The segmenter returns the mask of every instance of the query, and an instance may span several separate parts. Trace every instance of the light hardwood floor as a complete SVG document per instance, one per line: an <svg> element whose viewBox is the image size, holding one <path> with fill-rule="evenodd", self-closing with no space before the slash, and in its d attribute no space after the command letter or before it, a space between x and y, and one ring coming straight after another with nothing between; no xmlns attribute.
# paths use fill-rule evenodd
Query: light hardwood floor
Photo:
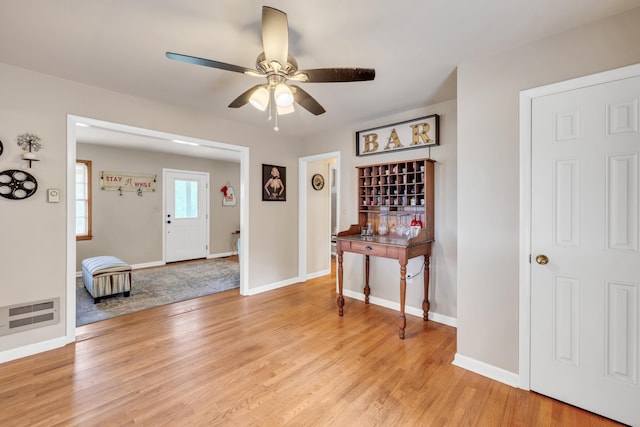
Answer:
<svg viewBox="0 0 640 427"><path fill-rule="evenodd" d="M77 343L55 350L0 365L0 426L52 426L57 425L100 426L144 425L155 426L452 426L610 426L616 423L545 397L502 384L451 365L456 349L456 329L409 315L405 340L398 339L396 327L397 312L347 298L343 319L337 313L334 275L250 297L240 297L238 289L79 327Z"/></svg>

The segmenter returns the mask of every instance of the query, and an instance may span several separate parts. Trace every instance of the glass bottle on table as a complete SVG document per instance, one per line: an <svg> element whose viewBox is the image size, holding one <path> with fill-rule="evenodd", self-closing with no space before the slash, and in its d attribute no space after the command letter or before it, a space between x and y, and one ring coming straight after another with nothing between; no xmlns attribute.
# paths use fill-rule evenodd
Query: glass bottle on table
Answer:
<svg viewBox="0 0 640 427"><path fill-rule="evenodd" d="M381 235L386 235L388 232L388 220L387 222L388 215L384 214L380 216L380 221L378 227L378 234Z"/></svg>

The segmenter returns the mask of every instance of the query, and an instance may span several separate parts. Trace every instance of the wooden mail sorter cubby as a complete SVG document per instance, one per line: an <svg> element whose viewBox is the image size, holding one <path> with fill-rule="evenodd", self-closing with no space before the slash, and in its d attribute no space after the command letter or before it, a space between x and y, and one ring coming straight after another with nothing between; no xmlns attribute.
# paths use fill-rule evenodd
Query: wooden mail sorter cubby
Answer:
<svg viewBox="0 0 640 427"><path fill-rule="evenodd" d="M399 338L404 339L406 323L405 310L406 280L406 267L409 259L419 256L424 256L423 276L424 296L422 305L423 311L423 319L427 321L430 304L428 300L429 280L430 276L429 269L431 249L434 238L434 161L430 159L412 160L362 166L357 166L358 182L358 224L354 224L347 230L338 233L336 240L337 268L339 291L337 302L340 317L344 312L343 281L343 255L345 251L365 255L365 283L364 287L365 303L369 302L370 289L369 284L369 272L370 256L397 259L400 265L400 313L398 323ZM423 226L415 225L419 221Z"/></svg>
<svg viewBox="0 0 640 427"><path fill-rule="evenodd" d="M434 161L430 159L421 159L408 161L362 166L357 167L358 173L358 185L359 227L366 227L369 222L375 234L377 234L381 214L388 216L388 230L392 236L393 225L397 226L401 215L407 215L409 220L420 219L423 225L426 239L434 239Z"/></svg>

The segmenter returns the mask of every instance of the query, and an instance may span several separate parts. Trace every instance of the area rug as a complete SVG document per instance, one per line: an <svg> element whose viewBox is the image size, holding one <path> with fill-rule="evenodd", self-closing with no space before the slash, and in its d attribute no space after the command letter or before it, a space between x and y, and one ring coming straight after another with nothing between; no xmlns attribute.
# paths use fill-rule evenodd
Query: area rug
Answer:
<svg viewBox="0 0 640 427"><path fill-rule="evenodd" d="M219 258L204 260L192 261L170 264L160 267L132 270L132 289L129 297L125 297L121 294L103 299L95 305L93 299L85 288L81 277L76 280L76 325L78 326L158 306L199 297L239 287L239 263Z"/></svg>

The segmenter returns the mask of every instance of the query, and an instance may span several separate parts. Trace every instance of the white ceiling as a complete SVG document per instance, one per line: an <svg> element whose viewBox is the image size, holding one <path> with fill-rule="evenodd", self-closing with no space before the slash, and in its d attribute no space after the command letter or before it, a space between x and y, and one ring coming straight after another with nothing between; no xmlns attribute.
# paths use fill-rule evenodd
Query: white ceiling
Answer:
<svg viewBox="0 0 640 427"><path fill-rule="evenodd" d="M508 49L639 6L639 0L330 0L316 1L272 0L267 2L251 0L165 0L143 1L121 0L22 0L0 2L0 61L91 85L161 102L199 109L226 119L261 125L272 131L266 115L247 105L239 109L230 109L226 106L241 93L262 80L246 75L169 60L165 56L166 50L254 68L255 58L261 51L261 7L266 4L288 13L290 52L297 59L300 69L332 67L370 67L376 70L376 80L368 82L304 84L303 88L327 109L324 115L314 116L301 108L280 119L280 131L290 135L304 135L421 107L456 98L456 66L472 58Z"/></svg>

